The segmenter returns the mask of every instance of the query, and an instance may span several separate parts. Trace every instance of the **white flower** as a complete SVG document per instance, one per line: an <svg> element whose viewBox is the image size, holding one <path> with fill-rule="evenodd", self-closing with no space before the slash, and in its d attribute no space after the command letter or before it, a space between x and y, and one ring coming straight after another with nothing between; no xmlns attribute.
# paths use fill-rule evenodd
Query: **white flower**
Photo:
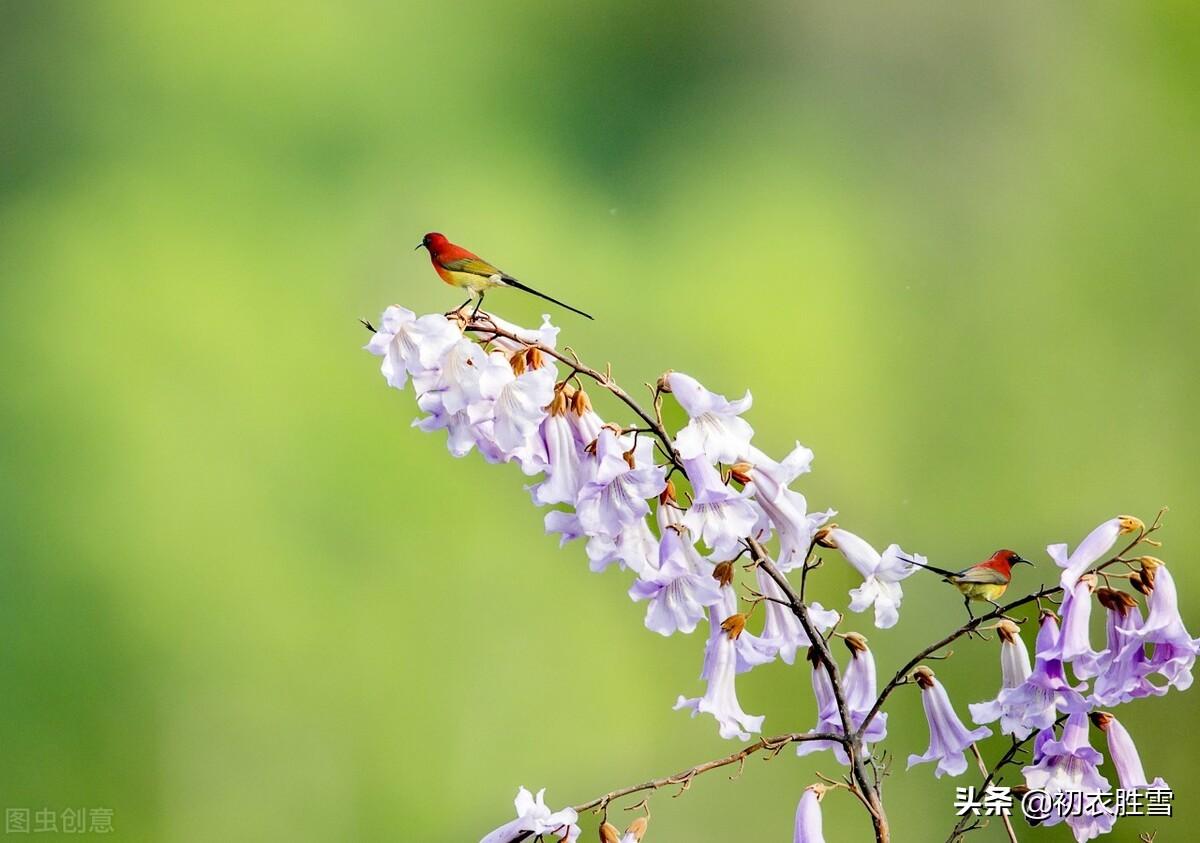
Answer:
<svg viewBox="0 0 1200 843"><path fill-rule="evenodd" d="M727 739L737 738L746 742L752 733L760 732L764 717L747 715L742 709L736 694L736 678L739 660L736 642L720 625L728 615L722 614L728 604L718 603L709 608L710 631L701 678L709 683L703 697L689 699L679 695L674 709L691 709L693 716L701 712L711 714L718 722L720 736Z"/></svg>
<svg viewBox="0 0 1200 843"><path fill-rule="evenodd" d="M811 646L812 642L790 607L778 601L786 601L785 594L781 588L762 566L757 566L756 573L759 592L768 599L763 603L766 615L761 638L770 645L784 662L790 665L794 663L797 650ZM819 633L823 633L834 625L839 617L839 612L824 609L819 602L808 603L808 614L813 625Z"/></svg>
<svg viewBox="0 0 1200 843"><path fill-rule="evenodd" d="M923 755L910 755L908 759L908 769L917 764L938 761L934 776L940 778L945 774L953 776L961 775L968 768L964 750L974 742L989 736L993 733L986 727L980 727L974 730L967 730L955 712L944 687L935 679L932 671L922 667L914 671L916 680L922 692L922 701L930 732L930 745Z"/></svg>
<svg viewBox="0 0 1200 843"><path fill-rule="evenodd" d="M814 785L805 789L798 804L795 819L794 838L793 843L824 843L822 817L819 803L826 790L822 785Z"/></svg>
<svg viewBox="0 0 1200 843"><path fill-rule="evenodd" d="M480 367L479 378L479 391L482 399L491 403L493 427L492 438L502 453L515 455L518 450L529 447L547 413L546 408L552 401L557 374L554 366L548 365L516 375L507 358L499 352L494 352L487 357Z"/></svg>
<svg viewBox="0 0 1200 843"><path fill-rule="evenodd" d="M834 548L865 578L861 587L850 591L850 610L861 613L873 605L876 628L889 628L895 625L904 592L899 583L917 570L907 559L924 562L926 558L918 554L905 554L897 544L891 544L882 555L861 537L835 526L821 531L819 540L822 545Z"/></svg>
<svg viewBox="0 0 1200 843"><path fill-rule="evenodd" d="M737 492L724 483L716 469L702 458L684 459L684 468L693 487L693 502L683 515L683 524L707 545L715 555L726 556L732 553L753 528L757 520L757 514L743 493Z"/></svg>
<svg viewBox="0 0 1200 843"><path fill-rule="evenodd" d="M786 572L802 564L812 544L814 533L834 514L832 510L824 513L807 513L807 500L802 494L787 487L798 476L809 471L813 456L812 451L797 442L793 451L781 462L775 462L751 445L746 452L747 475L750 482L747 489L768 520L769 525L780 535L780 551L777 563L780 570ZM760 540L765 540L769 534L759 536Z"/></svg>
<svg viewBox="0 0 1200 843"><path fill-rule="evenodd" d="M517 818L491 832L481 839L480 843L509 843L521 833L526 833L531 837L540 835L547 836L566 843L575 843L580 833L580 828L575 824L578 818L577 812L570 807L553 813L544 803L544 789L539 790L535 798L526 788L521 787L514 801L517 813Z"/></svg>
<svg viewBox="0 0 1200 843"><path fill-rule="evenodd" d="M548 414L542 422L539 433L546 456L545 480L531 487L532 498L537 505L560 504L575 504L582 481L582 449L575 440L570 423L567 419L569 403L564 390L554 391L548 410Z"/></svg>
<svg viewBox="0 0 1200 843"><path fill-rule="evenodd" d="M437 368L414 375L414 384L420 398L431 393L439 394L442 411L452 415L467 410L470 405L482 401L480 390L480 371L487 357L477 343L463 336L448 347ZM485 412L480 417L487 417Z"/></svg>
<svg viewBox="0 0 1200 843"><path fill-rule="evenodd" d="M644 518L650 513L649 499L657 496L665 486L665 469L650 462L649 450L652 446L648 438L640 440L637 449L627 450L623 442L609 429L602 429L596 439L595 455L585 463L585 481L581 487L576 505L581 525L589 536L606 536L615 540L624 527Z"/></svg>
<svg viewBox="0 0 1200 843"><path fill-rule="evenodd" d="M995 699L967 705L975 724L986 724L999 720L1002 733L1014 735L1017 739L1024 739L1033 731L1024 721L1025 704L1002 703L1004 692L1021 687L1029 677L1032 671L1028 650L1020 635L1019 625L1007 620L997 621L997 631L1001 640L1000 653L1002 680L1000 691Z"/></svg>
<svg viewBox="0 0 1200 843"><path fill-rule="evenodd" d="M713 576L713 566L705 561L696 566L691 554L684 552L685 538L675 529L666 529L662 535L658 568L644 571L629 589L629 594L635 601L649 600L645 620L645 627L667 637L677 631L691 633L705 614L705 608L723 599L720 588Z"/></svg>
<svg viewBox="0 0 1200 843"><path fill-rule="evenodd" d="M431 314L418 317L410 310L397 306L389 306L383 313L379 327L364 348L372 354L382 357L381 370L389 386L402 389L407 385L408 375L421 373L434 369L447 349L462 336L459 328L440 314Z"/></svg>
<svg viewBox="0 0 1200 843"><path fill-rule="evenodd" d="M739 415L751 407L752 399L749 391L738 401L730 402L722 395L710 392L692 377L674 371L667 376L667 382L677 401L690 418L689 423L676 434L675 444L682 460L702 457L711 464L733 462L746 452L754 429Z"/></svg>
<svg viewBox="0 0 1200 843"><path fill-rule="evenodd" d="M654 570L658 564L659 543L648 525L647 519L643 518L623 526L615 536L603 533L588 537L586 548L590 569L599 574L615 561L621 569L631 569L640 576Z"/></svg>

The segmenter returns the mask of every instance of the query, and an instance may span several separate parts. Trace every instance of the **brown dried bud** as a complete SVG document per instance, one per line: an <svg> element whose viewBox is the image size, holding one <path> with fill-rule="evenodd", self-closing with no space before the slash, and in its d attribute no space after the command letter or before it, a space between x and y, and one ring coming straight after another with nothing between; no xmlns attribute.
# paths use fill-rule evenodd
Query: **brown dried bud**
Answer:
<svg viewBox="0 0 1200 843"><path fill-rule="evenodd" d="M630 469L636 469L635 453L635 449L631 449L623 453L623 457Z"/></svg>
<svg viewBox="0 0 1200 843"><path fill-rule="evenodd" d="M746 625L747 617L744 613L737 613L725 619L721 624L721 629L726 632L731 640L736 640L745 629Z"/></svg>
<svg viewBox="0 0 1200 843"><path fill-rule="evenodd" d="M734 565L732 561L727 560L720 563L715 566L712 576L722 586L729 586L733 581L735 572Z"/></svg>
<svg viewBox="0 0 1200 843"><path fill-rule="evenodd" d="M1093 724L1102 731L1106 731L1111 723L1114 719L1112 715L1106 712L1096 711L1089 715Z"/></svg>
<svg viewBox="0 0 1200 843"><path fill-rule="evenodd" d="M1079 577L1079 582L1083 582L1087 585L1090 592L1094 592L1097 586L1097 576L1093 573L1086 573Z"/></svg>
<svg viewBox="0 0 1200 843"><path fill-rule="evenodd" d="M551 401L547 408L550 415L555 416L561 416L565 415L568 405L568 397L565 390L560 388L555 390Z"/></svg>
<svg viewBox="0 0 1200 843"><path fill-rule="evenodd" d="M665 487L659 496L659 501L660 505L673 505L677 504L676 488L672 479L667 479Z"/></svg>
<svg viewBox="0 0 1200 843"><path fill-rule="evenodd" d="M1019 625L1006 619L1002 619L996 623L996 630L1002 640L1007 643L1014 643L1017 638L1019 638L1020 630Z"/></svg>
<svg viewBox="0 0 1200 843"><path fill-rule="evenodd" d="M530 347L525 354L526 362L529 369L536 369L541 368L544 364L544 356L541 350L536 347Z"/></svg>
<svg viewBox="0 0 1200 843"><path fill-rule="evenodd" d="M572 397L572 409L577 416L582 416L591 411L592 407L590 400L586 392L582 389L578 389Z"/></svg>
<svg viewBox="0 0 1200 843"><path fill-rule="evenodd" d="M867 639L862 635L855 632L849 632L844 635L844 643L850 651L853 657L859 653L868 652Z"/></svg>
<svg viewBox="0 0 1200 843"><path fill-rule="evenodd" d="M660 377L657 382L657 390L664 393L671 393L672 391L669 381L669 377L674 371L667 369Z"/></svg>
<svg viewBox="0 0 1200 843"><path fill-rule="evenodd" d="M648 817L639 817L632 822L627 828L625 832L626 836L632 835L636 841L641 841L648 827Z"/></svg>
<svg viewBox="0 0 1200 843"><path fill-rule="evenodd" d="M815 671L821 664L820 652L816 646L810 646L806 653L806 659L812 666Z"/></svg>
<svg viewBox="0 0 1200 843"><path fill-rule="evenodd" d="M509 359L510 366L515 375L519 376L526 371L526 361L524 351L516 351Z"/></svg>
<svg viewBox="0 0 1200 843"><path fill-rule="evenodd" d="M599 828L599 836L601 843L620 843L620 834L616 827L606 821Z"/></svg>
<svg viewBox="0 0 1200 843"><path fill-rule="evenodd" d="M1133 597L1124 592L1109 588L1098 588L1095 593L1098 600L1104 608L1118 612L1123 615L1136 606L1137 602Z"/></svg>
<svg viewBox="0 0 1200 843"><path fill-rule="evenodd" d="M744 486L752 482L750 474L753 468L753 464L746 462L738 462L730 466L730 475L733 480Z"/></svg>
<svg viewBox="0 0 1200 843"><path fill-rule="evenodd" d="M1144 522L1140 519L1133 516L1124 515L1118 517L1120 533L1144 532L1145 528Z"/></svg>
<svg viewBox="0 0 1200 843"><path fill-rule="evenodd" d="M1061 620L1058 614L1051 610L1043 608L1039 613L1039 625L1049 617L1054 619L1057 623L1061 623Z"/></svg>
<svg viewBox="0 0 1200 843"><path fill-rule="evenodd" d="M829 524L819 529L814 536L814 543L820 546L836 550L837 546L836 540L832 538L831 531L838 525L834 524Z"/></svg>
<svg viewBox="0 0 1200 843"><path fill-rule="evenodd" d="M598 439L594 439L584 447L585 453L594 456L596 455L598 446Z"/></svg>
<svg viewBox="0 0 1200 843"><path fill-rule="evenodd" d="M935 673L927 667L923 665L917 667L912 674L914 680L922 690L932 687L934 680Z"/></svg>
<svg viewBox="0 0 1200 843"><path fill-rule="evenodd" d="M1134 589L1144 596L1149 596L1153 590L1153 585L1144 578L1143 573L1138 573L1129 575L1130 584Z"/></svg>
<svg viewBox="0 0 1200 843"><path fill-rule="evenodd" d="M1139 575L1143 583L1151 590L1153 590L1157 569L1165 564L1161 559L1151 556L1142 556L1136 561L1140 562L1141 569Z"/></svg>

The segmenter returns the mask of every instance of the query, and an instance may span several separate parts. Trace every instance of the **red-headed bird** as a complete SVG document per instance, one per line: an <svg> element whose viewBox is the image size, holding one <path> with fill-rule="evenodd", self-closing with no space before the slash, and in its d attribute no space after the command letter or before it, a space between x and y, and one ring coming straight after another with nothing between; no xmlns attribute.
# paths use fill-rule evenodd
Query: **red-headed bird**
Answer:
<svg viewBox="0 0 1200 843"><path fill-rule="evenodd" d="M459 309L477 298L472 314L472 319L477 314L486 292L495 287L512 287L549 301L589 319L594 319L590 315L567 304L529 287L466 249L450 242L444 235L436 232L426 233L416 248L427 248L434 269L446 284L470 291L470 296Z"/></svg>
<svg viewBox="0 0 1200 843"><path fill-rule="evenodd" d="M974 618L970 605L971 600L990 602L996 609L1002 608L997 601L1005 592L1011 581L1013 566L1021 563L1033 565L1034 563L1007 549L1000 549L985 561L969 567L958 572L954 572L917 562L911 559L904 560L934 573L941 575L945 581L955 586L964 596L964 603L970 616Z"/></svg>

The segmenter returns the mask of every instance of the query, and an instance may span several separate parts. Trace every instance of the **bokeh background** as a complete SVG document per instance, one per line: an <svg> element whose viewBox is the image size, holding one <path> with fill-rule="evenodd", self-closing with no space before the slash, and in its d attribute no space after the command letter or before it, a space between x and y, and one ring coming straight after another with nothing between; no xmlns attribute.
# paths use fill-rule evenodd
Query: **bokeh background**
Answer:
<svg viewBox="0 0 1200 843"><path fill-rule="evenodd" d="M731 751L711 722L671 711L677 693L697 694L702 639L649 634L619 572L590 575L581 548L556 549L514 470L448 458L441 438L412 431L413 398L385 389L356 320L396 301L424 313L458 304L412 247L426 229L442 230L528 281L598 315L594 324L562 313L563 339L634 388L672 366L730 394L753 389L759 445L779 455L798 438L818 453L805 494L881 547L894 540L944 565L967 564L1006 544L1048 566L1046 543L1078 540L1101 519L1172 506L1163 536L1194 630L1200 629L1197 434L1200 13L1194 3L990 4L415 2L214 4L0 2L0 729L0 807L111 807L122 840L473 841L509 816L516 786L545 787L557 806ZM733 782L711 774L682 798L655 797L650 840L789 840L796 797L831 760L782 756ZM1177 820L1122 825L1177 840L1198 821L1196 696L1175 693L1121 709L1151 772L1175 786ZM876 635L860 616L885 671L959 620L960 607L934 579L912 578L897 629ZM922 768L886 784L896 840L944 839L955 785ZM815 719L806 670L772 665L740 682L742 702L775 732L807 728ZM958 705L992 696L997 682L995 644L962 644L939 670ZM888 745L901 760L927 743L915 693L897 694ZM867 840L866 817L845 793L824 802L830 843ZM829 563L812 582L816 598L841 607L853 574ZM511 320L537 322L539 303L501 292L493 305ZM1029 839L1068 840L1060 828Z"/></svg>

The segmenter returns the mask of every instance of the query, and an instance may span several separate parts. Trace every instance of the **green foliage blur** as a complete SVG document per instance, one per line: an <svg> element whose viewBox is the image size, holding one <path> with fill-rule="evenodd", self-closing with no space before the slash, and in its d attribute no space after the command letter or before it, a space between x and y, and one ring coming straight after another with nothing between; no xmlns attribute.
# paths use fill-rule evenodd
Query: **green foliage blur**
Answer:
<svg viewBox="0 0 1200 843"><path fill-rule="evenodd" d="M517 786L544 787L555 807L729 752L711 720L671 711L677 693L698 694L702 638L649 634L619 572L590 575L581 547L556 548L513 468L448 458L441 438L410 429L414 400L385 387L357 320L396 302L425 313L459 304L412 247L426 230L441 230L532 284L597 315L593 323L556 311L563 340L636 392L670 366L730 394L752 389L758 445L780 455L798 439L816 451L815 471L798 488L881 548L892 540L953 568L1008 545L1040 562L1022 586L1053 578L1044 545L1077 541L1104 518L1172 506L1162 537L1194 632L1200 629L1198 456L1200 13L1194 3L998 4L776 2L177 3L0 1L0 408L0 808L112 807L119 840L472 841L508 818ZM737 783L712 773L678 800L656 795L648 841L788 840L800 790L836 763L790 755L750 763ZM1132 704L1117 711L1140 745L1147 770L1176 788L1176 821L1126 821L1118 839L1154 829L1176 841L1200 819L1196 692ZM916 694L903 688L891 708L887 800L898 842L945 839L956 782L903 764L928 741ZM899 627L884 635L860 615L846 621L869 636L884 674L960 620L961 605L934 577L909 579ZM809 728L815 717L807 670L775 664L743 678L740 699L773 733ZM996 692L996 644L962 642L936 667L960 709ZM824 801L830 843L867 840L866 814L842 791ZM853 572L832 557L811 582L815 599L844 608ZM488 304L513 321L537 323L543 304L502 290ZM1032 840L1069 840L1062 828L1021 834ZM997 823L972 839L1004 839Z"/></svg>

